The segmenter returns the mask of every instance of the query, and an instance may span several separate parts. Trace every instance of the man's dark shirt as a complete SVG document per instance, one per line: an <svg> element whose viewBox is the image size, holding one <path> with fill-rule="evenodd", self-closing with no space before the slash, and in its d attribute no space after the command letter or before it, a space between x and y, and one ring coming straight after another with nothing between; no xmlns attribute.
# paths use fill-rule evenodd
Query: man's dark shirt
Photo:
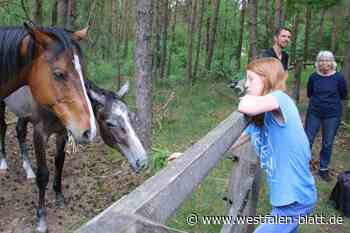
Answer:
<svg viewBox="0 0 350 233"><path fill-rule="evenodd" d="M261 57L272 57L276 58L280 60L283 66L286 71L288 70L288 58L289 58L288 54L284 51L282 51L282 56L281 61L278 57L275 52L273 48L269 48L265 50L264 50L261 55Z"/></svg>

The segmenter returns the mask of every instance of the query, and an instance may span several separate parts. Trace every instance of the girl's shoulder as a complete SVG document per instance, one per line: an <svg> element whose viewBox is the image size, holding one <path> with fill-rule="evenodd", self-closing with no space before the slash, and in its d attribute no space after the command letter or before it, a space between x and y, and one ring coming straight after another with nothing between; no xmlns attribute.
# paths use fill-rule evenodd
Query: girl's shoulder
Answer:
<svg viewBox="0 0 350 233"><path fill-rule="evenodd" d="M273 96L277 101L280 106L280 107L284 105L288 105L292 103L293 101L291 97L285 92L281 90L277 90L270 92L269 95Z"/></svg>
<svg viewBox="0 0 350 233"><path fill-rule="evenodd" d="M275 90L271 92L267 95L271 95L277 98L290 98L289 96L285 91L281 90Z"/></svg>

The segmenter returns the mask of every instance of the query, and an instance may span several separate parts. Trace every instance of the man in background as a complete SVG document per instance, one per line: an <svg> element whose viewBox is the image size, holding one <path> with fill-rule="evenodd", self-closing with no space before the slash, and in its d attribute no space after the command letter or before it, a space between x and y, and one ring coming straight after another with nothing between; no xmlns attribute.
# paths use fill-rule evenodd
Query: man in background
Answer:
<svg viewBox="0 0 350 233"><path fill-rule="evenodd" d="M284 27L279 27L275 32L273 39L274 39L274 42L272 47L265 50L263 52L260 57L272 57L276 58L280 60L286 72L288 69L288 58L289 58L288 54L284 50L288 45L290 41L292 33L291 32L288 28Z"/></svg>

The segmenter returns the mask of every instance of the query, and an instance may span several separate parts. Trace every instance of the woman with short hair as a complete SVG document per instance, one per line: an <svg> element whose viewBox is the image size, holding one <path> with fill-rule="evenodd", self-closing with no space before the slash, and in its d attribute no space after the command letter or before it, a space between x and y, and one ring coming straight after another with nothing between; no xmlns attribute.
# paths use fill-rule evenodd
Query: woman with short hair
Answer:
<svg viewBox="0 0 350 233"><path fill-rule="evenodd" d="M332 148L336 134L340 124L342 115L342 102L347 96L347 86L343 74L336 71L336 63L333 53L329 51L320 51L317 56L315 65L317 71L310 75L307 85L307 95L310 100L307 112L305 124L305 131L309 140L311 149L314 142L314 140L320 128L322 127L322 147L320 153L320 161L319 174L322 179L329 182L331 179L328 172L328 166L331 160Z"/></svg>

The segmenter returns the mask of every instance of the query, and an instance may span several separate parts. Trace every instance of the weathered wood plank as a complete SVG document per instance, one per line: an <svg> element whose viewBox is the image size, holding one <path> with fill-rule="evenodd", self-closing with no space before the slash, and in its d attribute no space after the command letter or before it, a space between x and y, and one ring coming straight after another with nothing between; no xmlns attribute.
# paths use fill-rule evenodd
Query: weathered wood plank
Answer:
<svg viewBox="0 0 350 233"><path fill-rule="evenodd" d="M236 152L237 154L236 156L238 160L232 170L229 186L228 196L229 208L227 215L234 219L238 216L255 216L256 212L257 202L259 194L260 172L258 161L255 150L252 145L248 142L240 147ZM221 229L220 233L246 233L250 232L254 229L254 225L242 224L226 224Z"/></svg>
<svg viewBox="0 0 350 233"><path fill-rule="evenodd" d="M180 206L183 202L194 190L198 185L223 156L223 155L239 136L246 126L247 122L244 116L238 112L234 112L194 145L184 152L184 155L177 159L141 185L128 195L122 198L93 219L76 231L76 233L82 233L92 225L100 225L100 221L112 213L126 214L127 215L134 214L143 216L155 222L164 223Z"/></svg>
<svg viewBox="0 0 350 233"><path fill-rule="evenodd" d="M78 232L91 233L185 233L187 232L177 230L157 223L152 222L147 219L140 216L134 215L129 215L121 214L113 212L109 212L105 215L101 216L97 224L89 224L88 226L84 227L83 231Z"/></svg>

